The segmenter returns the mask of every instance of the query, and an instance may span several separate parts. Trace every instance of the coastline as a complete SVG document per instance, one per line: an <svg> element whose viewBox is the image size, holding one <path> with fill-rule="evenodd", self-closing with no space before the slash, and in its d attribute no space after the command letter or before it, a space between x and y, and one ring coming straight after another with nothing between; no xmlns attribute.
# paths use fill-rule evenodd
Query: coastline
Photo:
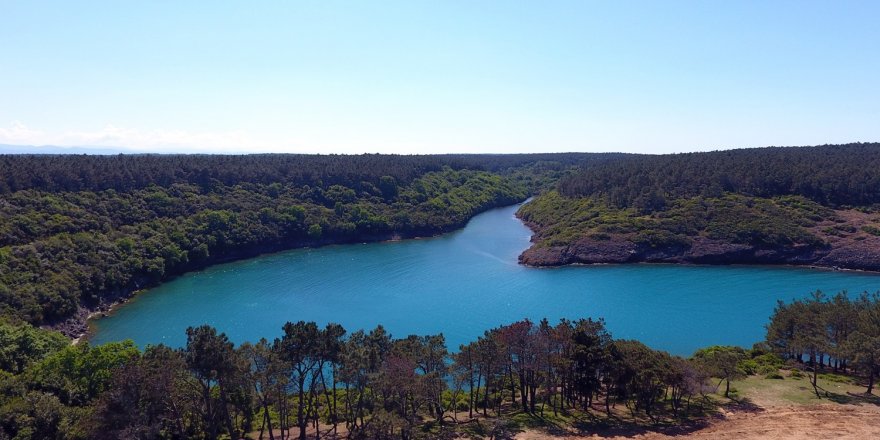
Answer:
<svg viewBox="0 0 880 440"><path fill-rule="evenodd" d="M323 240L319 242L303 242L282 248L259 252L241 252L188 271L177 274L158 283L123 292L113 300L90 308L85 308L73 318L65 322L70 327L64 328L54 327L77 342L88 340L93 330L92 323L103 317L111 314L119 307L127 303L143 291L186 274L203 270L211 266L292 250L361 243L391 243L407 240L429 239L459 230L467 224L474 216L493 209L526 204L527 200L509 205L492 206L475 213L460 225L453 228L446 228L431 234L398 232L336 240ZM551 252L542 254L547 258L537 261L530 259L540 242L538 226L524 220L517 214L516 218L532 231L531 246L519 255L517 264L533 268L552 268L570 266L633 264L721 265L782 266L818 270L842 270L869 273L880 273L880 264L875 270L802 260L788 261L769 261L757 259L739 259L735 261L694 261L676 257L643 259L636 258L639 254L628 254L626 259L615 259L613 253L605 255L606 258L596 258L584 261L577 258L568 247L549 248ZM665 253L672 254L675 249L659 249L649 249L654 257ZM623 240L603 241L599 243L622 243L634 246L636 244ZM539 248L546 251L548 248Z"/></svg>
<svg viewBox="0 0 880 440"><path fill-rule="evenodd" d="M833 271L842 271L872 273L880 273L880 247L868 249L833 248L829 249L801 251L793 248L777 249L767 249L750 246L738 246L730 252L703 254L689 254L690 248L672 247L647 248L626 240L612 240L598 244L591 240L582 240L570 246L540 247L540 243L535 243L519 256L519 264L534 268L553 268L557 267L622 264L661 264L718 266L727 265L783 266ZM852 257L848 254L854 251L858 256Z"/></svg>
<svg viewBox="0 0 880 440"><path fill-rule="evenodd" d="M109 300L94 305L80 305L80 309L71 317L63 321L43 326L45 328L58 331L70 338L72 346L89 339L93 330L92 326L93 322L111 314L118 308L126 304L142 293L185 275L201 271L213 266L300 249L318 248L340 245L383 243L392 243L407 240L431 239L463 229L473 217L491 210L521 205L527 202L530 198L510 204L491 204L477 209L464 221L444 226L435 230L392 231L380 234L365 234L354 237L331 238L316 240L296 241L243 249L190 267L156 282L148 282L141 280L130 288L114 291Z"/></svg>
<svg viewBox="0 0 880 440"><path fill-rule="evenodd" d="M838 270L880 273L880 237L872 235L863 235L857 239L822 234L821 227L812 227L812 232L822 237L827 242L825 246L806 246L800 245L767 247L709 239L704 237L691 237L691 243L686 245L678 244L654 247L632 241L632 234L614 234L603 240L581 237L573 242L557 246L544 246L542 234L545 228L538 224L523 219L517 211L517 217L532 231L531 246L520 254L518 262L524 266L536 268L549 268L579 265L620 264L747 265L762 266L785 266L827 270Z"/></svg>

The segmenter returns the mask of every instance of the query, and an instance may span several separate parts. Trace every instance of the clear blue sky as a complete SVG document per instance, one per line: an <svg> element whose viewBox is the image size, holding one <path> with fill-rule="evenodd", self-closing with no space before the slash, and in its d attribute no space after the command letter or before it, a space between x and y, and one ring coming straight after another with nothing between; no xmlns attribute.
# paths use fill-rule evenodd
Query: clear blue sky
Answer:
<svg viewBox="0 0 880 440"><path fill-rule="evenodd" d="M318 1L310 2L78 1L0 0L0 144L109 145L163 151L393 152L398 153L592 151L672 152L772 145L799 145L880 140L880 1L571 1Z"/></svg>

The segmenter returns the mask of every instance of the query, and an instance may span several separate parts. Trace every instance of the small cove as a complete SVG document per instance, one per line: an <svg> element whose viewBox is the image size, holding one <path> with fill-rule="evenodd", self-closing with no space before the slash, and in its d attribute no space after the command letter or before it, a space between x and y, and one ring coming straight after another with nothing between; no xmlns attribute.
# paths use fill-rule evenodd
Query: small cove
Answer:
<svg viewBox="0 0 880 440"><path fill-rule="evenodd" d="M347 330L370 329L381 323L395 337L443 332L450 351L482 334L486 329L525 318L555 322L560 318L603 317L615 338L638 339L653 347L681 355L689 355L697 348L715 343L750 346L764 337L764 327L778 299L789 300L805 296L818 289L830 294L846 289L852 294L880 290L879 274L763 266L606 265L538 269L517 265L517 256L529 246L530 231L514 215L518 205L492 210L474 217L464 229L435 238L293 250L213 267L181 277L143 293L108 317L93 321L93 344L132 338L140 347L149 344L184 345L186 327L207 323L226 333L236 343L280 336L284 321L340 322Z"/></svg>

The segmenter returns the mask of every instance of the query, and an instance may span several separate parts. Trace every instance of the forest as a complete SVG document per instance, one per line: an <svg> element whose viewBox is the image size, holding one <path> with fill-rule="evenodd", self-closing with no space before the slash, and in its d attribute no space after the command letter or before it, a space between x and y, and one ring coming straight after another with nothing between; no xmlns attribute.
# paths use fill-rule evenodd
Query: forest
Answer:
<svg viewBox="0 0 880 440"><path fill-rule="evenodd" d="M850 144L812 147L765 148L653 156L633 155L602 163L584 163L578 172L562 178L556 187L522 208L518 215L535 229L535 246L524 254L523 262L536 265L609 262L650 261L702 263L763 263L802 264L880 271L880 208L880 178L875 171L880 163L880 144Z"/></svg>
<svg viewBox="0 0 880 440"><path fill-rule="evenodd" d="M451 351L442 334L396 338L381 327L351 332L336 324L318 325L313 322L285 323L279 338L236 345L211 326L188 327L186 345L178 349L159 345L140 350L128 341L91 346L87 343L71 345L59 334L25 325L0 324L2 383L0 402L0 437L55 439L290 439L336 438L371 439L511 438L518 421L583 416L597 424L628 418L648 425L681 424L706 416L733 392L729 382L753 375L782 380L781 371L788 370L792 381L806 372L818 398L831 396L817 385L817 375L855 375L871 394L880 365L880 296L864 294L852 300L843 292L829 298L818 292L806 300L778 304L768 326L767 340L749 349L730 346L708 346L685 358L654 350L637 341L614 339L601 319L521 321L491 329L476 339Z"/></svg>
<svg viewBox="0 0 880 440"><path fill-rule="evenodd" d="M153 186L168 187L174 184L189 184L207 188L219 184L230 186L244 183L261 184L284 183L297 186L309 185L327 188L332 185L341 185L353 188L366 182L376 185L383 176L393 177L398 184L406 185L426 173L439 171L445 168L500 172L540 163L570 166L589 161L607 161L624 155L612 153L540 153L535 154L388 155L384 154L340 155L268 154L231 155L164 154L74 155L0 155L0 194L32 189L50 192L67 192L112 190L122 192Z"/></svg>
<svg viewBox="0 0 880 440"><path fill-rule="evenodd" d="M817 290L810 297L789 303L779 302L771 318L767 333L767 343L784 359L806 361L809 367L811 384L817 396L821 396L823 391L816 385L819 370L831 369L835 372L856 371L866 379L866 394L872 394L880 368L880 296L864 293L852 300L844 291L830 297Z"/></svg>
<svg viewBox="0 0 880 440"><path fill-rule="evenodd" d="M212 264L295 247L435 235L461 227L472 216L490 208L512 204L552 185L575 165L585 162L609 160L617 155L575 154L419 156L370 155L351 156L263 155L227 156L205 155L12 155L0 156L0 296L0 314L14 321L53 326L73 337L83 333L87 313L180 274Z"/></svg>
<svg viewBox="0 0 880 440"><path fill-rule="evenodd" d="M93 346L84 341L71 346L69 337L82 333L86 314L172 277L216 263L294 247L433 235L458 228L478 212L537 196L518 213L536 232L534 249L565 247L586 239L596 243L630 242L648 250L691 249L702 240L763 248L788 248L820 252L843 240L872 246L880 231L875 170L880 154L877 143L805 148L778 148L657 156L610 154L395 156L312 156L290 155L218 156L0 156L0 399L0 439L102 439L339 438L362 439L507 438L525 420L591 420L598 424L626 419L642 425L678 426L710 415L722 399L735 394L730 383L750 375L776 379L804 371L817 398L832 396L818 381L824 375L852 376L870 394L880 370L880 296L814 295L806 299L777 305L768 325L766 341L749 348L708 346L685 358L650 348L637 341L614 339L601 319L521 321L488 330L469 344L448 348L443 335L392 336L382 327L351 332L335 324L288 322L278 338L235 344L211 326L189 327L184 347L149 346L141 350L129 340Z"/></svg>
<svg viewBox="0 0 880 440"><path fill-rule="evenodd" d="M733 193L756 197L801 196L824 206L867 206L880 202L880 178L875 171L880 165L880 143L857 143L853 144L808 147L773 147L662 155L629 155L613 161L584 164L580 172L564 179L559 184L559 192L566 197L601 197L617 208L634 207L645 210L662 208L663 199L675 199L699 196L715 197L723 193Z"/></svg>

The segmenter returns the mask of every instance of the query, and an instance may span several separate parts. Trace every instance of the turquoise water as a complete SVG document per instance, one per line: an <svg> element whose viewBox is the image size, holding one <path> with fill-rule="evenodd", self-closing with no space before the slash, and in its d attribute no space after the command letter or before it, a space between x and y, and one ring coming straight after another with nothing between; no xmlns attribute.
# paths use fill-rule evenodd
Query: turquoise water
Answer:
<svg viewBox="0 0 880 440"><path fill-rule="evenodd" d="M615 338L635 338L655 347L686 356L699 347L714 344L750 345L764 337L764 327L778 299L790 300L820 289L829 293L846 290L852 293L880 290L880 275L780 267L732 266L619 265L539 269L518 266L517 255L529 245L530 231L514 216L515 206L490 211L476 217L462 230L432 239L300 249L218 266L184 276L153 289L116 311L112 316L95 321L94 343L131 338L139 345L163 343L174 346L185 344L185 327L209 323L239 342L278 337L285 321L338 322L350 331L384 325L395 337L443 332L451 349L482 334L484 330L521 319L603 317Z"/></svg>

